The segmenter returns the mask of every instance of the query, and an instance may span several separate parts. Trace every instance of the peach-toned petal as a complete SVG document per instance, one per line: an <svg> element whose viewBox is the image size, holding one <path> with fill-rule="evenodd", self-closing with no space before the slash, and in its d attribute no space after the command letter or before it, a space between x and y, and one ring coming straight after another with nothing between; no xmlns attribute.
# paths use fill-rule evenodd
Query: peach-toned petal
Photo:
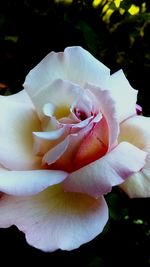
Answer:
<svg viewBox="0 0 150 267"><path fill-rule="evenodd" d="M126 140L131 143L148 153L146 160L146 164L145 165L140 172L136 173L131 176L122 184L119 186L131 197L150 197L150 118L145 117L141 116L136 116L127 120L121 124L121 130L119 138L121 140L119 141Z"/></svg>
<svg viewBox="0 0 150 267"><path fill-rule="evenodd" d="M44 155L43 160L43 164L48 163L46 164L50 165L57 161L64 153L67 149L70 144L74 141L76 141L77 137L77 135L75 134L71 135L70 135L65 138L65 140L64 140L56 146L50 150Z"/></svg>
<svg viewBox="0 0 150 267"><path fill-rule="evenodd" d="M44 155L43 160L44 165L45 163L49 165L53 164L53 168L58 169L69 171L69 172L73 170L78 168L78 162L76 162L75 157L81 143L87 134L89 133L93 126L94 125L90 124L85 128L81 129L80 132L73 134L68 135L65 139L56 146L50 150Z"/></svg>
<svg viewBox="0 0 150 267"><path fill-rule="evenodd" d="M60 123L58 122L59 127L58 129L44 132L35 132L33 133L34 141L34 150L35 154L43 156L41 155L43 155L48 152L49 156L51 154L52 156L53 152L53 151L57 150L57 145L62 146L60 143L64 141L66 143L65 138L67 138L68 134L73 134L80 135L80 133L79 131L83 128L88 126L88 124L93 122L94 123L101 120L101 114L98 114L92 121L92 117L88 118L85 120L75 124L63 124L62 122ZM61 151L59 154L59 158L62 154ZM68 145L68 140L67 142L67 147ZM78 142L78 138L77 136L77 140ZM54 150L50 150L54 148ZM71 142L70 140L69 143Z"/></svg>
<svg viewBox="0 0 150 267"><path fill-rule="evenodd" d="M107 142L108 146L108 149L111 150L116 142L118 136L119 130L118 120L116 112L116 104L114 101L114 100L111 95L110 91L106 90L102 90L98 87L87 84L86 87L88 89L96 96L97 101L99 105L99 108L103 115L106 121L107 125L107 128L105 125L105 132L103 132L103 141L105 138L105 141L102 142L105 143ZM101 136L100 138L102 138L102 133ZM106 139L110 139L108 140L106 141Z"/></svg>
<svg viewBox="0 0 150 267"><path fill-rule="evenodd" d="M134 172L138 171L144 166L145 162L146 153L132 145L126 142L122 142L108 154L100 159L70 174L67 178L63 183L64 190L74 192L85 193L94 197L98 197L109 192L110 192L112 186L122 183L126 178Z"/></svg>
<svg viewBox="0 0 150 267"><path fill-rule="evenodd" d="M106 154L108 150L108 129L107 124L104 117L99 122L95 124L91 130L85 137L81 143L77 152L75 156L76 165L80 166L78 167L83 167L83 166L88 164L100 158Z"/></svg>
<svg viewBox="0 0 150 267"><path fill-rule="evenodd" d="M82 86L87 82L94 84L99 84L108 77L109 77L110 73L109 69L103 64L92 56L89 52L78 46L74 47L69 47L64 50L64 52L60 52L58 53L52 52L45 57L35 68L30 71L26 78L24 85L25 89L31 97L43 90L43 88L49 86L54 80L59 79L68 80L74 83L78 84Z"/></svg>
<svg viewBox="0 0 150 267"><path fill-rule="evenodd" d="M12 171L1 169L0 170L0 191L4 193L16 196L27 196L34 195L42 191L48 187L61 182L69 175L66 172L54 170L42 170L22 171Z"/></svg>
<svg viewBox="0 0 150 267"><path fill-rule="evenodd" d="M119 122L121 122L131 116L135 115L136 113L136 109L137 93L138 91L132 88L124 74L122 70L119 71L110 76L110 79L107 79L104 83L104 89L105 89L109 90L116 104L116 107L117 115Z"/></svg>
<svg viewBox="0 0 150 267"><path fill-rule="evenodd" d="M33 169L39 166L40 159L33 154L33 144L32 131L40 131L40 123L34 110L30 108L28 104L21 103L5 100L8 98L0 98L0 115L1 113L0 120L0 163L7 168L14 170L18 170Z"/></svg>
<svg viewBox="0 0 150 267"><path fill-rule="evenodd" d="M5 195L1 198L0 205L0 227L8 227L13 224L17 225L18 228L26 234L26 238L28 243L33 246L44 251L53 251L58 249L67 250L71 250L77 248L81 245L91 240L99 234L103 230L108 218L108 211L106 203L103 197L99 198L97 200L85 195L73 193L64 193L60 186L56 185L51 187L37 195L30 197L14 197Z"/></svg>

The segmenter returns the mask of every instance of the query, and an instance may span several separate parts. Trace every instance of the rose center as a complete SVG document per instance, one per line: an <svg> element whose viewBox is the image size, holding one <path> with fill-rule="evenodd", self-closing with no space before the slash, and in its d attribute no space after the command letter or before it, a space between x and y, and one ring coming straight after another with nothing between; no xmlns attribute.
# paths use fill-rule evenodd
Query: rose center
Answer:
<svg viewBox="0 0 150 267"><path fill-rule="evenodd" d="M74 112L77 118L82 121L86 119L87 119L88 115L87 117L87 114L85 113L86 112L77 108L74 108Z"/></svg>

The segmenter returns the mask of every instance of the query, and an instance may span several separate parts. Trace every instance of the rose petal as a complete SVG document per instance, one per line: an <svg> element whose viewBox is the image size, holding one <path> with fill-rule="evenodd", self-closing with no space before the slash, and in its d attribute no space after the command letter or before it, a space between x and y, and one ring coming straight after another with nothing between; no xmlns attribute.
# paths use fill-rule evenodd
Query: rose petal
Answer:
<svg viewBox="0 0 150 267"><path fill-rule="evenodd" d="M0 227L7 227L14 224L22 231L25 232L27 241L31 245L44 251L53 251L59 248L63 250L71 250L77 248L81 245L91 240L103 230L108 218L108 211L106 203L103 197L102 197L97 200L85 195L72 193L64 193L58 185L50 188L35 196L22 198L20 197L3 196L0 202Z"/></svg>
<svg viewBox="0 0 150 267"><path fill-rule="evenodd" d="M0 96L0 98L4 98L10 101L22 103L26 103L27 104L32 108L33 108L33 105L29 97L29 96L25 90L21 90L21 91L15 94L6 96Z"/></svg>
<svg viewBox="0 0 150 267"><path fill-rule="evenodd" d="M105 89L109 90L116 104L117 117L118 117L119 122L121 122L131 116L135 115L136 113L136 109L137 93L138 91L132 88L125 76L122 70L119 71L110 76L110 79L105 80L104 85L103 85Z"/></svg>
<svg viewBox="0 0 150 267"><path fill-rule="evenodd" d="M131 143L148 153L146 160L146 163L144 167L140 172L136 173L129 177L127 181L126 181L122 184L120 186L131 198L136 197L150 197L150 118L145 117L141 116L136 116L127 120L121 124L121 130L119 138L121 140L119 141L126 140Z"/></svg>
<svg viewBox="0 0 150 267"><path fill-rule="evenodd" d="M47 132L33 132L34 135L38 138L46 140L51 140L49 141L54 140L55 140L59 138L64 132L64 128L61 128L53 131Z"/></svg>
<svg viewBox="0 0 150 267"><path fill-rule="evenodd" d="M68 145L73 141L69 141L69 144L68 141L64 139L66 139L68 134L74 134L78 133L78 135L82 135L79 132L82 128L87 127L90 122L90 120L92 124L92 118L90 117L85 120L80 122L76 124L66 124L59 123L59 127L62 127L55 130L50 131L46 132L35 132L33 133L34 141L34 153L41 156L45 154L46 153L48 153L45 157L44 160L46 159L48 154L49 154L48 158L52 156L49 156L55 153L56 154L55 152L57 149L59 157L61 157L62 153L62 148L60 150L59 146L62 147L64 143L67 142L65 146L67 149ZM93 119L93 123L101 120L101 114L99 114ZM76 137L78 142L79 137ZM55 160L53 159L52 161L54 162ZM60 143L64 142L63 144ZM58 147L55 146L57 146L58 144Z"/></svg>
<svg viewBox="0 0 150 267"><path fill-rule="evenodd" d="M54 113L55 109L56 108L54 104L50 103L46 103L45 105L44 103L43 110L43 114L49 117L52 117Z"/></svg>
<svg viewBox="0 0 150 267"><path fill-rule="evenodd" d="M52 148L65 138L66 134L67 136L67 130L66 132L65 128L61 128L50 132L33 132L34 142L34 153L37 155L43 155Z"/></svg>
<svg viewBox="0 0 150 267"><path fill-rule="evenodd" d="M94 125L90 132L86 135L78 149L76 155L74 155L74 161L75 161L77 166L80 168L100 158L106 154L108 150L108 129L107 124L104 117L99 122Z"/></svg>
<svg viewBox="0 0 150 267"><path fill-rule="evenodd" d="M52 83L46 87L45 87L39 92L38 92L32 96L31 97L32 100L41 119L43 116L43 107L45 107L45 104L49 103L54 107L54 116L59 119L60 118L68 116L70 112L70 108L73 102L80 96L80 91L82 94L82 91L80 87L68 81L57 79ZM45 108L44 111L45 113Z"/></svg>
<svg viewBox="0 0 150 267"><path fill-rule="evenodd" d="M70 143L71 143L77 139L77 135L75 134L71 135L70 135L66 137L64 141L63 141L53 148L46 153L43 158L43 163L45 164L46 162L49 166L50 165L59 159L64 153L67 149Z"/></svg>
<svg viewBox="0 0 150 267"><path fill-rule="evenodd" d="M70 174L67 178L63 183L63 187L65 191L85 193L94 197L98 197L109 192L110 192L112 186L122 183L126 178L134 172L139 171L143 166L145 162L146 153L130 144L125 142L121 142L118 146L105 156L102 158Z"/></svg>
<svg viewBox="0 0 150 267"><path fill-rule="evenodd" d="M136 116L132 117L120 124L120 131L119 140L120 142L125 141L129 142L143 150L150 152L150 118L142 116Z"/></svg>
<svg viewBox="0 0 150 267"><path fill-rule="evenodd" d="M0 191L4 193L9 194L16 196L28 196L36 194L42 191L48 187L61 182L66 178L68 174L67 173L62 171L48 170L43 170L23 171L12 171L1 169L0 170Z"/></svg>
<svg viewBox="0 0 150 267"><path fill-rule="evenodd" d="M40 130L40 123L38 119L34 110L27 104L20 103L16 102L8 101L6 96L6 98L0 98L0 115L1 113L0 120L0 163L6 167L13 170L32 169L37 168L39 165L40 159L33 154L33 145L32 132Z"/></svg>
<svg viewBox="0 0 150 267"><path fill-rule="evenodd" d="M77 119L82 120L84 120L89 117L93 115L91 114L94 114L93 109L93 104L94 104L91 98L88 94L88 91L86 90L81 89L80 93L80 97L77 98L74 102L71 107L71 111L74 112L75 115Z"/></svg>
<svg viewBox="0 0 150 267"><path fill-rule="evenodd" d="M109 68L99 61L94 57L87 51L80 47L76 46L77 47L70 47L66 48L64 52L67 59L68 64L67 75L67 79L68 79L75 83L79 84L83 87L86 82L91 83L96 85L99 84L110 76L110 72Z"/></svg>
<svg viewBox="0 0 150 267"><path fill-rule="evenodd" d="M125 191L127 195L131 198L141 198L150 197L150 162L145 169L144 167L141 171L134 174L128 178L125 182L118 186Z"/></svg>
<svg viewBox="0 0 150 267"><path fill-rule="evenodd" d="M56 146L50 150L44 155L43 160L43 164L47 163L49 165L53 164L53 166L55 169L59 169L64 170L69 172L77 168L78 168L78 163L77 165L75 160L74 162L75 156L81 144L81 143L87 134L89 133L93 126L94 125L90 124L85 128L81 129L80 132L73 134L68 135L65 139Z"/></svg>
<svg viewBox="0 0 150 267"><path fill-rule="evenodd" d="M79 122L80 123L74 124L72 125L71 132L74 132L74 130L79 130L87 126L89 126L87 125L91 122L93 122L92 118L93 120L93 116L90 117L84 120ZM98 116L98 120L101 120L102 116L101 114L102 113L98 114L97 118Z"/></svg>
<svg viewBox="0 0 150 267"><path fill-rule="evenodd" d="M116 112L116 104L113 99L110 93L110 91L106 90L102 90L98 87L88 84L86 85L86 89L89 89L96 97L97 101L99 105L99 108L106 120L108 129L107 130L105 126L106 135L109 140L107 141L109 150L111 150L116 142L118 135L119 131L119 127ZM104 143L106 143L106 137L104 131L103 133L103 140L105 137L105 139ZM101 136L102 138L102 135Z"/></svg>
<svg viewBox="0 0 150 267"><path fill-rule="evenodd" d="M51 84L54 80L58 79L69 80L74 83L78 84L82 86L87 82L94 84L100 84L100 82L109 77L110 73L109 69L103 64L92 56L89 52L78 46L74 47L69 47L64 50L64 52L60 52L58 53L52 52L45 57L35 68L30 71L26 78L24 85L25 89L32 98L37 93L38 93Z"/></svg>

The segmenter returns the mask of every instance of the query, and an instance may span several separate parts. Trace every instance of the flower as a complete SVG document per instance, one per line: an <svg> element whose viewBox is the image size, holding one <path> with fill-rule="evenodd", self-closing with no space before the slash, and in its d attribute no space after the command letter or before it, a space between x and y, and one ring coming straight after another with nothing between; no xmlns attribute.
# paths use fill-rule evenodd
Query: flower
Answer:
<svg viewBox="0 0 150 267"><path fill-rule="evenodd" d="M137 92L130 85L121 70L112 75L107 67L96 59L88 52L80 47L67 47L64 52L57 53L52 52L43 59L26 77L23 90L16 95L0 97L0 110L1 114L0 121L0 188L1 193L0 206L0 227L8 227L14 223L24 233L29 244L44 251L53 251L59 248L66 250L72 250L91 240L102 231L108 219L108 209L103 196L111 191L112 186L119 185L130 195L130 191L137 193L143 185L143 196L147 190L144 186L149 177L144 174L148 172L149 158L149 129L149 119L138 115L136 110ZM137 183L139 186L132 185Z"/></svg>

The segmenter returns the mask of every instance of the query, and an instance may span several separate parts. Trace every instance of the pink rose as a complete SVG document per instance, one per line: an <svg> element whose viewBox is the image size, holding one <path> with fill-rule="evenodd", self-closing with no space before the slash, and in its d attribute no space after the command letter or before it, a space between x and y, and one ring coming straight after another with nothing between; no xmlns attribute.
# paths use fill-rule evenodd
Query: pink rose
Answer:
<svg viewBox="0 0 150 267"><path fill-rule="evenodd" d="M74 249L91 240L103 230L108 218L108 210L103 195L111 191L112 186L119 185L131 196L144 195L150 195L148 187L150 176L150 119L137 115L136 111L137 91L133 89L121 70L110 76L110 70L81 47L71 47L60 53L52 52L46 57L27 75L24 85L24 90L15 95L0 98L0 165L0 189L1 193L0 208L0 227L8 227L14 223L24 233L29 244L44 251L53 251L59 248L66 250ZM129 177L131 178L124 182Z"/></svg>

